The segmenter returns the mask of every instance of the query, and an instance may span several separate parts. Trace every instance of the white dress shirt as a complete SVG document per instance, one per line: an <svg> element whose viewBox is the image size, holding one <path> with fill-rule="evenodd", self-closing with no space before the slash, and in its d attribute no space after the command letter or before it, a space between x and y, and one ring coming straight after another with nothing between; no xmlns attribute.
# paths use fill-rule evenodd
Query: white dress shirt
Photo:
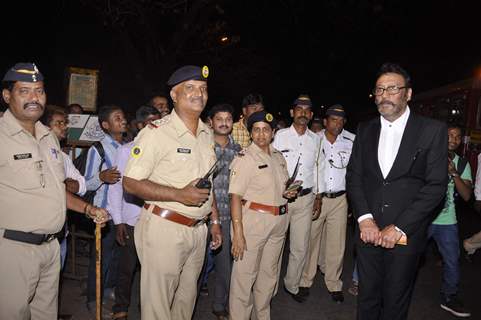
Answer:
<svg viewBox="0 0 481 320"><path fill-rule="evenodd" d="M378 150L378 160L384 179L388 176L398 152L410 112L409 107L407 107L404 113L399 118L392 122L390 122L381 116L380 119L381 127Z"/></svg>
<svg viewBox="0 0 481 320"><path fill-rule="evenodd" d="M335 142L331 144L325 135L325 130L321 130L321 134L323 138L321 145L321 151L324 157L325 167L323 176L324 178L324 190L329 193L333 193L346 190L346 170L351 154L355 135L346 130L344 130L337 136Z"/></svg>
<svg viewBox="0 0 481 320"><path fill-rule="evenodd" d="M292 125L288 128L282 129L277 132L274 139L273 147L282 153L287 163L288 172L290 177L293 174L298 160L299 160L299 168L295 180L299 180L303 181L302 187L306 189L308 188L312 188L316 191L315 178L317 175L317 170L316 161L320 144L320 138L308 128L303 135L299 135Z"/></svg>
<svg viewBox="0 0 481 320"><path fill-rule="evenodd" d="M378 149L378 161L384 178L387 177L392 167L400 147L402 138L410 113L409 107L407 107L404 113L399 118L392 122L390 122L380 115L381 128ZM358 223L368 218L373 219L373 215L369 213L363 215L358 218ZM396 227L397 230L403 232Z"/></svg>
<svg viewBox="0 0 481 320"><path fill-rule="evenodd" d="M62 151L65 173L66 178L70 178L77 181L79 184L79 190L76 195L82 196L85 194L86 190L86 184L85 179L80 173L73 163L72 159L69 155Z"/></svg>

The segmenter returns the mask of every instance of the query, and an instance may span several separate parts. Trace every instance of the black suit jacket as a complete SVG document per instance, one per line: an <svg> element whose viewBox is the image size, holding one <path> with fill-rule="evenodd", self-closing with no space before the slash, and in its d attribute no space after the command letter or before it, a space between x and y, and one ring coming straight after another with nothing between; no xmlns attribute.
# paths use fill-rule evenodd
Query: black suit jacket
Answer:
<svg viewBox="0 0 481 320"><path fill-rule="evenodd" d="M384 180L378 161L378 148L381 125L379 118L360 124L358 130L349 164L347 170L347 191L356 219L365 214L371 213L380 229L392 224L398 227L406 233L408 238L408 246L396 245L395 250L401 252L418 252L424 249L426 241L426 232L427 228L434 218L436 208L445 196L448 182L447 163L448 159L447 126L438 121L416 115L411 111L403 135L397 156L387 177ZM364 245L358 237L359 244Z"/></svg>

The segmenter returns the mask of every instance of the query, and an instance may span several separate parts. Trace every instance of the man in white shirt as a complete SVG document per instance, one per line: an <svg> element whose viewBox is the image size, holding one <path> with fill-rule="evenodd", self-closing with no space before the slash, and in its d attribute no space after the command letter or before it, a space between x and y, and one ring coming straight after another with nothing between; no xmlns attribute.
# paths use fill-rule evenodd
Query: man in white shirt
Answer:
<svg viewBox="0 0 481 320"><path fill-rule="evenodd" d="M67 134L68 116L62 108L55 106L47 106L47 109L41 120L43 124L50 128L60 142L65 141ZM63 158L65 173L66 178L64 182L67 190L80 196L84 195L86 191L86 186L85 179L74 165L72 160L69 155L62 151L62 153L57 156ZM64 228L64 237L58 239L60 243L61 268L63 269L65 262L67 250L67 238L68 232L65 225Z"/></svg>
<svg viewBox="0 0 481 320"><path fill-rule="evenodd" d="M446 171L448 164L447 126L438 121L418 116L411 112L407 104L412 94L410 78L406 71L396 64L386 63L380 69L373 93L380 117L360 124L358 130L347 172L347 192L359 227L356 231L357 264L359 273L358 320L370 319L401 320L407 318L418 263L427 241L427 229L433 218L434 209L440 204L446 193L448 178Z"/></svg>
<svg viewBox="0 0 481 320"><path fill-rule="evenodd" d="M319 145L319 136L308 129L308 124L312 117L312 103L309 97L301 94L294 102L293 107L290 111L294 123L289 127L278 131L273 142L273 146L282 153L287 163L289 175L295 179L302 181L302 188L296 199L288 204L288 216L290 223L290 250L287 271L284 281L284 288L291 295L295 301L302 303L306 298L305 292L299 291L299 285L303 268L307 258L309 243L311 223L314 211L319 211L320 205L320 198L316 200L316 187L314 182L317 172L316 160L318 155Z"/></svg>
<svg viewBox="0 0 481 320"><path fill-rule="evenodd" d="M328 108L324 122L325 129L320 132L321 142L321 159L324 163L321 182L322 194L322 205L319 217L312 223L309 261L304 268L301 284L307 289L311 286L316 273L317 264L320 253L321 239L325 242L322 244L324 260L323 266L325 274L324 279L327 288L334 302L339 303L344 301L342 290L342 281L340 277L342 272L345 247L347 216L348 207L346 195L345 177L355 135L344 129L346 118L344 108L337 104Z"/></svg>

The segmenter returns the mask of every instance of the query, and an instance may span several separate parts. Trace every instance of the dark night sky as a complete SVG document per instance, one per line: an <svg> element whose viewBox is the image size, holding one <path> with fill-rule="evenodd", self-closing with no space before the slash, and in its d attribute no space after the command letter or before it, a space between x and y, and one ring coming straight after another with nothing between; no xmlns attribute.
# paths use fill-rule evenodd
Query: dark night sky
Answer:
<svg viewBox="0 0 481 320"><path fill-rule="evenodd" d="M242 96L251 91L262 92L269 110L285 112L299 93L309 93L316 106L341 103L352 113L372 108L373 104L368 98L377 68L385 61L398 62L410 72L414 81L414 93L470 77L481 64L481 48L479 20L479 7L472 4L479 1L403 1L359 0L303 1L299 0L217 1L222 9L214 14L206 11L208 25L223 20L226 33L240 36L240 41L227 47L205 48L209 40L202 25L190 36L187 47L175 54L175 63L159 70L145 58L140 59L151 74L142 82L135 75L141 72L133 66L131 57L120 44L119 37L89 3L106 3L98 0L66 1L53 0L17 5L2 12L2 57L0 67L2 74L13 64L20 61L35 61L46 77L49 103L65 104L65 71L68 66L75 66L100 69L99 103L116 103L131 111L146 101L152 89L165 90L163 83L173 69L183 64L208 64L211 70L209 105L219 102L228 102L239 108ZM159 34L158 41L168 40L180 26L175 17L160 16L156 21ZM131 18L123 27L142 47L145 27Z"/></svg>

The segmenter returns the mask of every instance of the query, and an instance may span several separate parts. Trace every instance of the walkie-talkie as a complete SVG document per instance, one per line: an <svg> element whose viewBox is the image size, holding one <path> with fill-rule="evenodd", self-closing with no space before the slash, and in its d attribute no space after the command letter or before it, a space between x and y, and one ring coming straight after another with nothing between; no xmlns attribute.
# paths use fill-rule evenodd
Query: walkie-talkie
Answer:
<svg viewBox="0 0 481 320"><path fill-rule="evenodd" d="M209 179L212 174L216 171L218 162L219 162L219 158L206 174L206 175L199 180L196 184L195 186L196 188L205 189L211 189L212 185L211 181Z"/></svg>

